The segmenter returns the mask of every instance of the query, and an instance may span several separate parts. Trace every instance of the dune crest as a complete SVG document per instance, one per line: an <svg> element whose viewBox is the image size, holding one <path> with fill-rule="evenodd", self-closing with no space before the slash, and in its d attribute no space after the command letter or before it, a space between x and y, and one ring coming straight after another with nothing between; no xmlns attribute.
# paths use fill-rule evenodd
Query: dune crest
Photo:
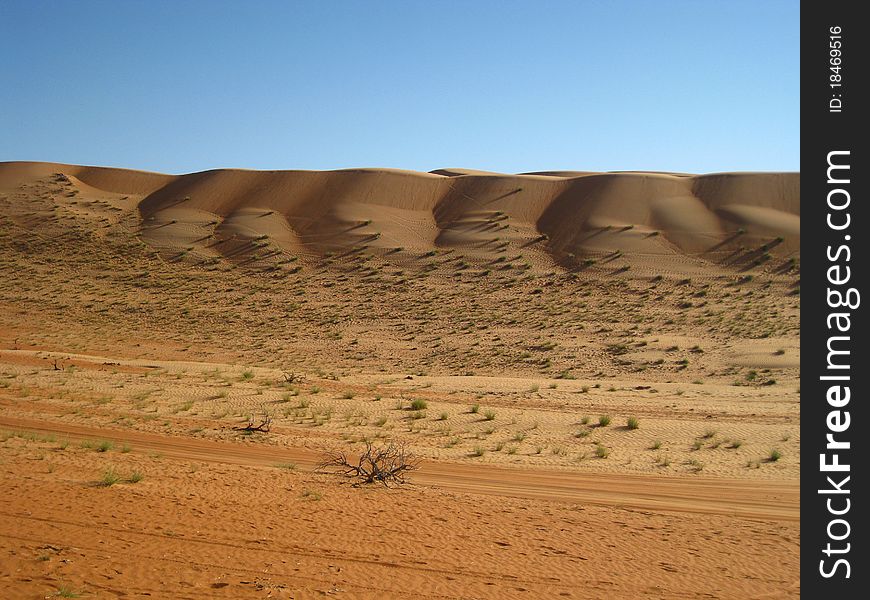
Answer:
<svg viewBox="0 0 870 600"><path fill-rule="evenodd" d="M249 262L284 261L292 256L315 257L364 253L411 261L430 253L456 252L461 264L515 266L524 269L551 269L556 265L576 271L618 256L620 264L642 269L662 264L674 272L700 270L707 261L719 262L737 252L747 255L762 247L767 258L797 253L800 245L799 173L726 173L699 175L644 172L593 173L580 171L557 171L512 175L465 169L440 169L428 173L374 168L327 171L259 171L222 169L175 176L130 170L45 163L0 163L0 187L7 188L61 173L73 187L135 198L142 223L141 238L159 250Z"/></svg>

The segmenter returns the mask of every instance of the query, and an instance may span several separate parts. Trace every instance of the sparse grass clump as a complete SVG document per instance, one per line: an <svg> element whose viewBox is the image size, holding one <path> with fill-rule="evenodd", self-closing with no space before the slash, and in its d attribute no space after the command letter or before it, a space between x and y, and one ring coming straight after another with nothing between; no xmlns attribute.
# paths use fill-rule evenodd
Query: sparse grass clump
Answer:
<svg viewBox="0 0 870 600"><path fill-rule="evenodd" d="M601 415L598 420L598 425L601 427L605 427L609 426L612 420L610 416L608 415Z"/></svg>
<svg viewBox="0 0 870 600"><path fill-rule="evenodd" d="M144 477L144 476L141 472L137 471L133 471L129 477L127 482L134 484L140 482Z"/></svg>
<svg viewBox="0 0 870 600"><path fill-rule="evenodd" d="M595 455L600 459L605 459L609 457L610 451L609 449L601 444L596 445Z"/></svg>
<svg viewBox="0 0 870 600"><path fill-rule="evenodd" d="M773 448L775 449L771 449L768 455L768 462L776 462L782 458L782 454L780 450Z"/></svg>
<svg viewBox="0 0 870 600"><path fill-rule="evenodd" d="M487 410L484 414L484 418L486 421L490 421L494 420L496 416L495 412L491 410Z"/></svg>
<svg viewBox="0 0 870 600"><path fill-rule="evenodd" d="M635 430L639 428L639 420L635 417L632 416L627 419L627 428L630 430Z"/></svg>
<svg viewBox="0 0 870 600"><path fill-rule="evenodd" d="M62 598L76 598L80 597L80 593L77 592L65 585L59 586L54 595L54 596Z"/></svg>
<svg viewBox="0 0 870 600"><path fill-rule="evenodd" d="M117 483L121 480L121 476L118 473L114 467L109 467L104 473L100 481L100 485L103 487L109 487Z"/></svg>
<svg viewBox="0 0 870 600"><path fill-rule="evenodd" d="M428 408L427 402L423 399L414 399L411 403L411 409L415 411L419 411L424 410Z"/></svg>
<svg viewBox="0 0 870 600"><path fill-rule="evenodd" d="M473 404L470 408L470 413L473 414L478 414L480 409L480 405L478 404Z"/></svg>
<svg viewBox="0 0 870 600"><path fill-rule="evenodd" d="M302 492L301 496L307 500L318 501L322 499L322 494L314 490L306 489Z"/></svg>
<svg viewBox="0 0 870 600"><path fill-rule="evenodd" d="M97 444L95 448L97 452L107 452L113 448L113 443L108 440L102 440Z"/></svg>

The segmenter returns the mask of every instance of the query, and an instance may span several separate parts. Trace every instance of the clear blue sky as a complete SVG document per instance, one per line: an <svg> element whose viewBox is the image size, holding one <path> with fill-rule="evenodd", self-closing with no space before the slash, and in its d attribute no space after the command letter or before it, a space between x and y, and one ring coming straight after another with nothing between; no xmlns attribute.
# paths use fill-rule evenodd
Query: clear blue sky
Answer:
<svg viewBox="0 0 870 600"><path fill-rule="evenodd" d="M413 1L266 1L0 0L0 160L35 160L128 167L176 173L224 167L263 169L326 169L373 166L429 170L441 167L463 167L509 172L550 169L718 171L722 170L799 170L799 3L795 1Z"/></svg>

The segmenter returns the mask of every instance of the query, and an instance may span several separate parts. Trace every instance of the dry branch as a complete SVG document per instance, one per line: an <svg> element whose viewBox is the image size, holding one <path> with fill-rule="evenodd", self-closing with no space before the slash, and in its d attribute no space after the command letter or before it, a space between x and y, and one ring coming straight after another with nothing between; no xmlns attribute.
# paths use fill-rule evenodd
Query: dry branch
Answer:
<svg viewBox="0 0 870 600"><path fill-rule="evenodd" d="M323 462L318 465L317 470L326 470L339 473L358 480L354 485L379 482L386 486L392 483L401 484L406 483L406 477L407 473L418 468L419 460L407 450L404 444L398 445L392 442L384 446L375 447L371 442L366 442L365 450L355 462L348 458L347 454L343 452L330 453Z"/></svg>
<svg viewBox="0 0 870 600"><path fill-rule="evenodd" d="M248 422L245 426L236 428L236 430L254 432L269 432L271 427L272 420L272 416L264 411L257 424L253 415L249 415Z"/></svg>

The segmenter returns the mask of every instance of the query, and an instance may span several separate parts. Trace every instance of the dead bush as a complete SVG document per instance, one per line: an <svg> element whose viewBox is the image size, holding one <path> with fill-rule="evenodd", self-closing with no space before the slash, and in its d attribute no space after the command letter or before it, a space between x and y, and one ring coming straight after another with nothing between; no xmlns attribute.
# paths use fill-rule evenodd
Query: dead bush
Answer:
<svg viewBox="0 0 870 600"><path fill-rule="evenodd" d="M406 483L406 478L407 473L418 468L419 460L407 450L404 444L400 445L391 442L381 446L375 446L367 440L363 453L355 460L351 460L345 452L330 453L323 462L318 465L317 470L336 472L358 480L354 485L379 482L387 487L390 483L401 484Z"/></svg>

